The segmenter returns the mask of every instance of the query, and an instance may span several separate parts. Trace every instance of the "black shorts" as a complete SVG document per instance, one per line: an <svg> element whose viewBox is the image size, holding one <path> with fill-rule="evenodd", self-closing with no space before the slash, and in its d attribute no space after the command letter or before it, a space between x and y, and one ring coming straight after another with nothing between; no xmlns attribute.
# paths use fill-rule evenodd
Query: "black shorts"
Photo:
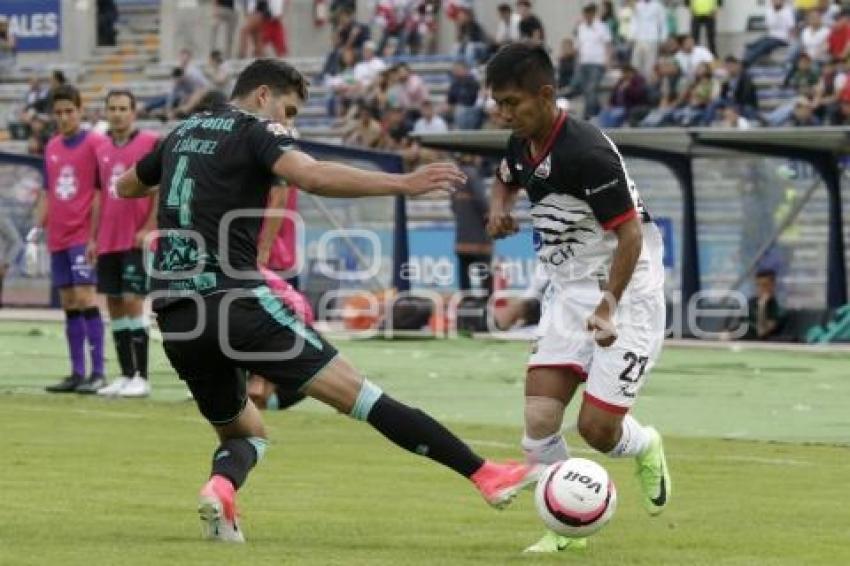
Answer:
<svg viewBox="0 0 850 566"><path fill-rule="evenodd" d="M163 334L165 352L180 378L186 382L201 412L214 425L227 424L239 416L247 401L246 374L257 374L269 380L283 391L301 392L315 376L336 357L338 351L310 326L303 322L276 296L263 286L252 291L219 293L202 298L180 300L160 310L157 317L159 327ZM206 321L194 337L180 338L168 334L191 332L199 326L199 308L206 312Z"/></svg>
<svg viewBox="0 0 850 566"><path fill-rule="evenodd" d="M97 291L102 294L113 296L120 296L125 294L144 295L148 293L148 278L144 268L142 249L132 249L124 251L101 254L97 260Z"/></svg>

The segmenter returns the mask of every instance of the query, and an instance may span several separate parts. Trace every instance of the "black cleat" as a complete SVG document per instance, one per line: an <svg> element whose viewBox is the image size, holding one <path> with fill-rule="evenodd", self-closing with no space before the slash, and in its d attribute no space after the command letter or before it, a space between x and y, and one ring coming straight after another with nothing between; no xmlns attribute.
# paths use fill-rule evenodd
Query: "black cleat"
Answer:
<svg viewBox="0 0 850 566"><path fill-rule="evenodd" d="M81 375L72 374L64 379L60 382L54 385L47 386L45 391L52 393L70 393L75 392L80 385L84 383L84 379Z"/></svg>
<svg viewBox="0 0 850 566"><path fill-rule="evenodd" d="M82 394L95 394L100 389L106 387L107 383L103 375L93 374L80 383L76 388L75 392Z"/></svg>

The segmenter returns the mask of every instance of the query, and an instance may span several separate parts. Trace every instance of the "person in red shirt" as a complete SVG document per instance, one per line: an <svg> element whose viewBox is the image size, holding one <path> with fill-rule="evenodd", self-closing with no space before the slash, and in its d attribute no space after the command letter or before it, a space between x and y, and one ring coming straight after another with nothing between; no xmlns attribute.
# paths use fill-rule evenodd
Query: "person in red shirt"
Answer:
<svg viewBox="0 0 850 566"><path fill-rule="evenodd" d="M828 40L829 51L833 59L844 60L850 53L850 9L843 9L839 14L837 20L830 33Z"/></svg>

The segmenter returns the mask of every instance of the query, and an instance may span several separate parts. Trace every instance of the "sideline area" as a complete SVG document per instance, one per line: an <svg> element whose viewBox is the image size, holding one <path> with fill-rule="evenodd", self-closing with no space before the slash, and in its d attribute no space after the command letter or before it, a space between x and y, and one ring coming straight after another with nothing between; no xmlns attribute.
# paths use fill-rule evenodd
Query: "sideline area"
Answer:
<svg viewBox="0 0 850 566"><path fill-rule="evenodd" d="M653 370L635 411L639 418L677 436L811 443L848 444L850 383L847 377L850 352L816 347L796 351L754 350L724 346L722 350L669 345ZM514 427L519 435L522 421L522 395L528 346L525 342L462 337L456 339L342 340L332 337L340 349L366 376L394 395L426 409L447 422ZM64 328L56 322L6 322L0 322L0 393L44 397L44 387L68 372ZM186 389L171 369L159 344L151 348L152 399L145 401L94 399L79 399L86 408L130 412L152 404L186 403ZM312 401L297 407L296 411L330 412ZM110 340L106 347L108 372L116 367ZM564 422L574 423L575 407Z"/></svg>

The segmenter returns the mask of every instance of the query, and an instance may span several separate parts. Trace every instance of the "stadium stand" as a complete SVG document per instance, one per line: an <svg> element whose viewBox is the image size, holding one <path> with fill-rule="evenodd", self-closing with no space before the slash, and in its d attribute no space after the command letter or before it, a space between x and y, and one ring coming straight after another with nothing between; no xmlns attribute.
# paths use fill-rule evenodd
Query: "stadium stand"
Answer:
<svg viewBox="0 0 850 566"><path fill-rule="evenodd" d="M163 97L171 87L171 72L177 60L160 60L160 12L156 2L141 2L121 5L117 46L95 48L89 56L74 64L19 65L0 82L0 134L0 150L15 153L32 152L27 125L21 123L20 114L31 80L59 69L82 90L88 115L94 123L100 116L102 96L111 88L129 88L143 103ZM753 160L732 159L694 168L695 187L711 187L712 191L698 191L696 199L701 245L710 251L711 262L704 267L701 284L707 288L721 288L734 283L741 224L745 221L741 195L755 185L782 186L785 194L772 204L776 215L786 210L808 187L816 177L808 167L779 158ZM822 284L826 270L824 263L827 228L827 196L821 190L807 203L791 233L783 235L783 244L793 252L794 277L783 279L783 291L789 295L792 309L825 302ZM296 122L303 138L342 144L347 127L345 115L328 113L328 100L334 92L323 72L326 66L325 56L291 56L288 60L311 77L310 99ZM815 97L814 89L804 93L788 85L788 62L795 46L778 48L745 69L757 89L759 110L763 119L778 109L793 108L800 95ZM630 159L630 169L642 187L655 214L669 221L676 239L680 240L682 216L679 182L669 171L648 160ZM449 108L452 67L457 58L452 46L445 45L436 54L392 55L384 60L389 68L405 62L427 87L429 97L450 122ZM721 58L728 55L744 56L744 45L765 34L765 16L751 16L744 33L734 37L723 37L713 73L715 90L727 76ZM424 199L408 203L409 222L448 223L452 216L443 201ZM607 101L621 74L616 60L607 70L602 85L602 100ZM403 128L400 141L381 142L380 148L404 153L410 143ZM158 118L141 120L140 126L165 132L174 125ZM232 78L251 60L237 59L225 62ZM569 98L571 111L581 115L584 105L580 96ZM487 119L486 97L480 95L478 103L487 128L495 126ZM850 71L850 63L838 61L836 78ZM828 121L832 109L823 107L817 111L823 121ZM378 110L376 116L386 131L388 116ZM674 269L669 284L672 289L681 286ZM678 47L668 40L668 56ZM416 114L409 109L404 118L409 122ZM749 121L750 128L760 126L758 119ZM480 65L474 71L481 80ZM383 101L384 109L394 105ZM417 162L406 159L408 166ZM839 91L834 81L831 88Z"/></svg>

